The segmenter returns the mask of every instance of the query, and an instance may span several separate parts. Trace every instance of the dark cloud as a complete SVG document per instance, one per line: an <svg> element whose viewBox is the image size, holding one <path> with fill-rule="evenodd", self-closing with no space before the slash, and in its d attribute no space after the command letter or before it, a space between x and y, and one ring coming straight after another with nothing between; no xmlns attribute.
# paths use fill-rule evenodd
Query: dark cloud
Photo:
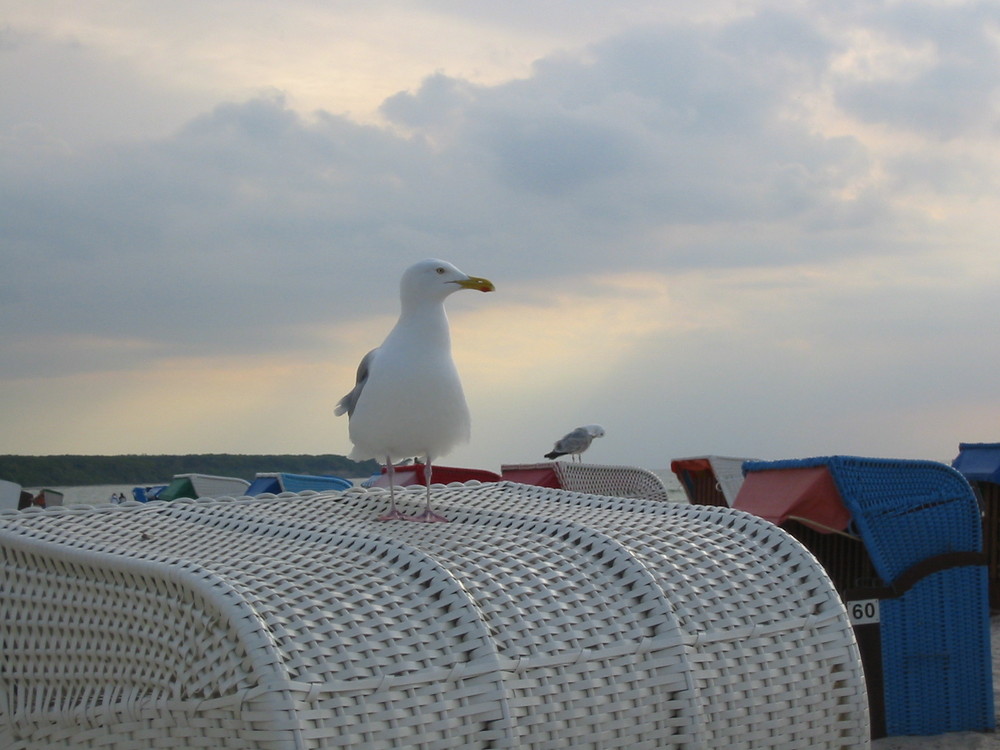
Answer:
<svg viewBox="0 0 1000 750"><path fill-rule="evenodd" d="M425 78L417 93L400 92L386 99L379 111L395 124L407 127L417 132L434 132L443 127L447 128L453 123L461 120L462 112L468 108L482 88L440 73Z"/></svg>
<svg viewBox="0 0 1000 750"><path fill-rule="evenodd" d="M825 138L786 116L798 97L811 90L833 47L803 21L778 14L765 14L718 30L707 26L673 26L642 30L612 38L576 55L559 54L536 63L532 77L491 88L472 87L438 74L415 92L394 96L382 110L393 123L426 135L435 145L442 160L453 159L463 172L456 179L489 170L486 190L515 192L514 213L536 214L540 207L552 207L552 216L571 216L586 237L605 236L597 222L625 224L638 234L672 222L771 221L845 223L849 228L871 220L886 208L884 202L869 193L844 198L845 188L867 176L873 165L860 141L847 137Z"/></svg>
<svg viewBox="0 0 1000 750"><path fill-rule="evenodd" d="M344 320L395 308L394 295L384 293L403 265L431 254L514 278L564 274L568 264L582 274L615 265L662 269L793 263L870 252L900 219L872 176L877 164L865 145L852 135L824 136L801 114L801 98L820 87L839 44L822 24L790 13L766 12L722 24L680 24L643 27L575 52L562 52L538 61L529 77L494 86L477 85L440 73L388 99L380 110L390 127L365 126L328 112L300 113L277 91L238 103L222 103L165 136L77 149L55 149L45 135L8 128L1 156L11 168L0 180L0 238L5 248L0 296L4 317L23 336L89 332L147 340L152 352L240 351L253 339L278 348L298 345L287 333L302 323ZM933 38L950 53L918 79L841 87L839 98L855 111L877 119L883 109L901 122L918 117L923 127L940 132L934 110L948 110L944 118L985 116L975 92L990 92L997 67L974 75L971 68L994 59L971 15L944 32L928 20L900 25L909 39ZM716 229L705 234L665 242L673 227ZM970 52L956 43L966 30L977 40ZM947 91L956 101L936 109L934 97ZM24 304L44 293L46 305Z"/></svg>
<svg viewBox="0 0 1000 750"><path fill-rule="evenodd" d="M514 189L549 195L566 195L580 186L620 174L630 166L634 158L628 139L620 130L566 114L534 118L510 117L505 120L498 118L486 124L481 136L483 145L492 156L500 179Z"/></svg>

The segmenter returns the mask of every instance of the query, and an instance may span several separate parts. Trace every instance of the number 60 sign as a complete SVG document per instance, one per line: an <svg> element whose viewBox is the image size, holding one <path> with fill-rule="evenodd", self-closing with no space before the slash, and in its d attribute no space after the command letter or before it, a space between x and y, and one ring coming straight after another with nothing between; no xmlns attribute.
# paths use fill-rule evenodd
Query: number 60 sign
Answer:
<svg viewBox="0 0 1000 750"><path fill-rule="evenodd" d="M879 599L865 599L845 602L851 623L855 626L860 625L871 624L880 622Z"/></svg>

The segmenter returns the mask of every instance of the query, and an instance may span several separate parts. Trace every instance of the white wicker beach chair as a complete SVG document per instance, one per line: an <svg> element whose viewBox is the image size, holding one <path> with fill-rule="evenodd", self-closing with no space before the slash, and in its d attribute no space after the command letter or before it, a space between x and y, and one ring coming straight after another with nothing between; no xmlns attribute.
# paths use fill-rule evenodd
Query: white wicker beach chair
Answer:
<svg viewBox="0 0 1000 750"><path fill-rule="evenodd" d="M857 649L843 606L828 578L804 548L775 526L740 511L584 495L508 482L435 487L435 508L452 518L448 525L374 521L388 498L384 490L302 495L292 498L202 500L0 513L0 746L6 750L196 748L299 750L307 748L746 748L865 748L869 737L867 702ZM420 509L423 490L396 492L405 510Z"/></svg>
<svg viewBox="0 0 1000 750"><path fill-rule="evenodd" d="M565 461L554 461L542 463L502 465L501 471L505 476L512 473L521 473L527 475L541 471L551 471L555 476L560 488L574 492L629 498L663 501L668 501L667 491L661 479L654 473L646 469L631 466L576 463Z"/></svg>

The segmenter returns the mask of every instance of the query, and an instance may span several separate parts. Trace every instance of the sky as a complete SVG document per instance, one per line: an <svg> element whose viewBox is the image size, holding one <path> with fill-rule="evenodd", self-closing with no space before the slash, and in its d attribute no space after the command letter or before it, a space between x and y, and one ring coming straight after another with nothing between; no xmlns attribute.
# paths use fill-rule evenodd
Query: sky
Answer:
<svg viewBox="0 0 1000 750"><path fill-rule="evenodd" d="M1000 254L1000 4L974 1L624 0L481 1L157 0L3 0L0 23L0 454L350 453L348 424L332 410L353 384L357 362L388 333L398 313L398 278L409 264L433 256L495 282L495 294L457 293L447 301L455 353L473 420L473 438L440 463L497 470L501 464L541 461L556 439L577 426L598 422L607 430L586 455L588 462L666 468L673 458L708 454L773 459L843 454L952 461L961 442L1000 442Z"/></svg>

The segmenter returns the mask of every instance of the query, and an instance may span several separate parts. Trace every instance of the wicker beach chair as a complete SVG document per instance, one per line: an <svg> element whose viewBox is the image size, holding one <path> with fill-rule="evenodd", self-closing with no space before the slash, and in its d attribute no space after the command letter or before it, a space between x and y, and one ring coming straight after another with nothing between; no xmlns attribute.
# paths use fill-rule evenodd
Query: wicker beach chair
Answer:
<svg viewBox="0 0 1000 750"><path fill-rule="evenodd" d="M453 520L445 525L373 521L388 500L386 490L357 490L282 498L215 499L0 513L0 640L0 746L6 750L196 748L303 750L307 748L674 748L854 750L869 745L867 706L859 656L843 605L827 576L803 547L771 523L733 510L594 496L508 482L434 487L435 507ZM402 508L416 513L425 501L421 487L396 492Z"/></svg>
<svg viewBox="0 0 1000 750"><path fill-rule="evenodd" d="M986 559L982 552L982 529L977 501L967 481L954 469L938 462L837 456L800 460L746 463L746 479L734 505L783 525L817 555L856 617L866 665L876 735L927 735L958 731L985 731L995 728ZM862 628L873 637L862 637Z"/></svg>
<svg viewBox="0 0 1000 750"><path fill-rule="evenodd" d="M696 504L732 507L743 481L742 467L744 463L755 459L708 455L676 459L671 462L671 470L677 478L690 502Z"/></svg>
<svg viewBox="0 0 1000 750"><path fill-rule="evenodd" d="M959 453L952 463L953 467L963 475L974 489L979 499L983 525L983 546L987 561L988 585L991 608L995 611L1000 609L1000 443L960 443Z"/></svg>
<svg viewBox="0 0 1000 750"><path fill-rule="evenodd" d="M501 467L502 477L510 481L568 490L574 492L659 501L668 501L668 494L661 479L651 471L642 468L629 466L576 463L565 461L553 461L533 464L508 464Z"/></svg>

